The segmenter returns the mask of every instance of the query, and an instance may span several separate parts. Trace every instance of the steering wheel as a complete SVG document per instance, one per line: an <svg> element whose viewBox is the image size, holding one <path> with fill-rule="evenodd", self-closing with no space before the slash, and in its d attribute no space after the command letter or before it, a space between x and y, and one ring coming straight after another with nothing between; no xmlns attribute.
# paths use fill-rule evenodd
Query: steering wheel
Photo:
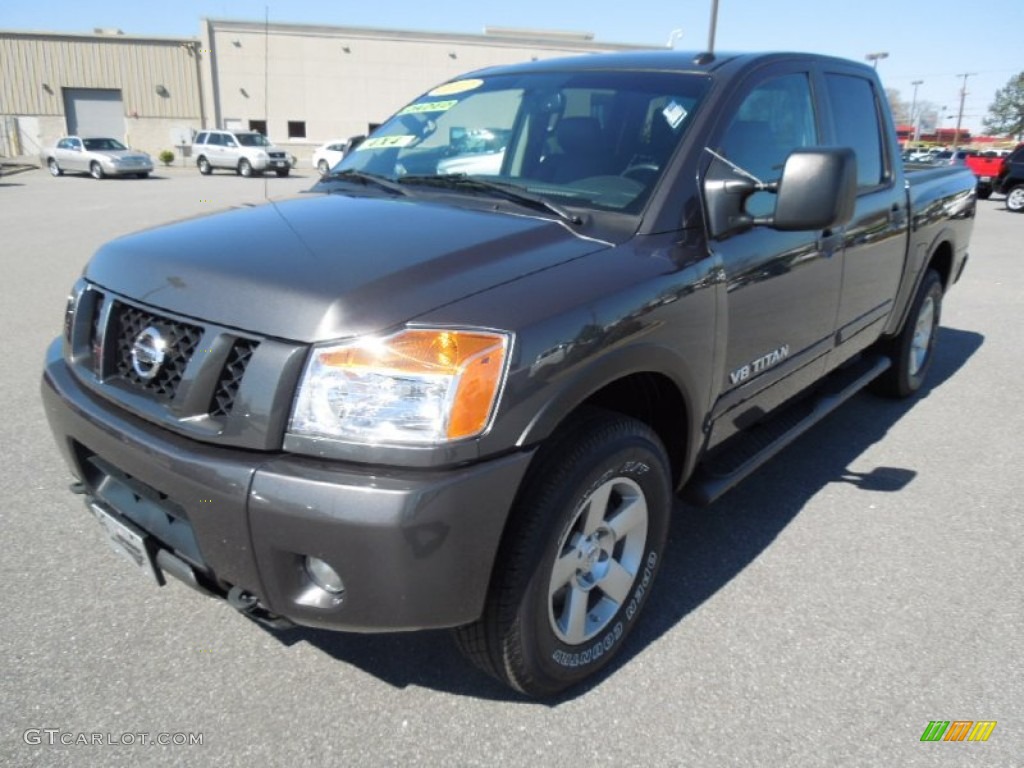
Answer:
<svg viewBox="0 0 1024 768"><path fill-rule="evenodd" d="M661 168L655 163L645 162L631 165L625 168L620 174L620 176L632 179L645 185L654 181Z"/></svg>

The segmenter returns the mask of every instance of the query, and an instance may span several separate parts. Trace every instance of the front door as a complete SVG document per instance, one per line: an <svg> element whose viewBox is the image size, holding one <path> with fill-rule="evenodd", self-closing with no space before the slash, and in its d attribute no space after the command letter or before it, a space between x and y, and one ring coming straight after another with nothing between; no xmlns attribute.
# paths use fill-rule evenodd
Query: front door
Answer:
<svg viewBox="0 0 1024 768"><path fill-rule="evenodd" d="M841 238L831 231L783 232L758 225L711 243L711 250L721 263L726 277L724 362L711 441L712 445L749 426L821 375L833 338L842 277ZM763 182L779 179L786 157L796 148L820 145L821 122L812 97L811 74L795 65L759 76L738 93L735 106L723 120L718 138L710 143L724 157ZM772 215L776 198L771 192L757 192L748 198L745 212L755 217Z"/></svg>

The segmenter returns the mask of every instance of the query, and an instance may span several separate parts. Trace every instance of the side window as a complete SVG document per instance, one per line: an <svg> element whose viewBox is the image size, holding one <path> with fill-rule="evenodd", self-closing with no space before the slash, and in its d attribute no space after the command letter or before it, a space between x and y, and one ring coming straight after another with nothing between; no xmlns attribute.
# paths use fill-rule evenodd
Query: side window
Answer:
<svg viewBox="0 0 1024 768"><path fill-rule="evenodd" d="M858 187L863 190L873 188L884 182L884 165L880 129L882 123L872 82L862 77L836 74L826 74L826 82L833 114L838 145L852 147L857 157Z"/></svg>
<svg viewBox="0 0 1024 768"><path fill-rule="evenodd" d="M198 134L195 140L195 144L203 144L207 143L208 138L208 134L206 132L202 132Z"/></svg>
<svg viewBox="0 0 1024 768"><path fill-rule="evenodd" d="M795 149L818 145L818 138L809 82L807 74L791 74L768 79L754 88L743 101L722 137L721 152L728 159L764 182L774 181L779 178L787 156ZM748 198L747 213L757 216L770 214L774 208L774 194L761 191Z"/></svg>

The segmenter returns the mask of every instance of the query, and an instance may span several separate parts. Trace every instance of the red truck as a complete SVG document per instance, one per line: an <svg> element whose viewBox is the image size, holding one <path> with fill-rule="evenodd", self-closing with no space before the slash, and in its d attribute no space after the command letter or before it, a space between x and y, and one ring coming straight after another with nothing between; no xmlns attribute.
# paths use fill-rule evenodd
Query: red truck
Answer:
<svg viewBox="0 0 1024 768"><path fill-rule="evenodd" d="M994 182L1000 175L1005 166L1006 156L983 154L969 154L965 157L965 163L975 175L977 179L976 193L979 199L987 199L992 195Z"/></svg>

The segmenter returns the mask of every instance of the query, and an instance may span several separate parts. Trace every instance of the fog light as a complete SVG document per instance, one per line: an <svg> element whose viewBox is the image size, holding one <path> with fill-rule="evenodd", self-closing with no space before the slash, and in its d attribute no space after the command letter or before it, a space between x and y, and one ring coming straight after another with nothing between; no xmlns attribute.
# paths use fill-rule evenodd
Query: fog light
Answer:
<svg viewBox="0 0 1024 768"><path fill-rule="evenodd" d="M335 596L340 595L345 591L343 581L337 572L323 560L312 556L306 556L304 564L307 573L312 582L325 591Z"/></svg>

